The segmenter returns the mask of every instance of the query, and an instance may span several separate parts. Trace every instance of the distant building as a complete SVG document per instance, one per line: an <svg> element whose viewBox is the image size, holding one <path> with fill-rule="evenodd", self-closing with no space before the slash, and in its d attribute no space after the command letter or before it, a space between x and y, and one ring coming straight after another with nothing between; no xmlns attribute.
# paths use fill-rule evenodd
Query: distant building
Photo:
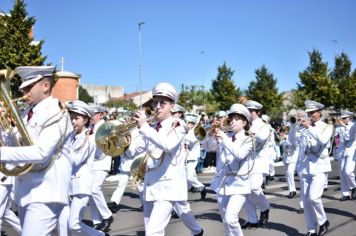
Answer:
<svg viewBox="0 0 356 236"><path fill-rule="evenodd" d="M152 98L152 91L145 91L141 93L141 96L139 92L136 92L128 94L124 94L123 96L119 97L116 99L114 100L121 100L130 101L134 103L135 105L139 107L140 106L140 102L142 102L142 104L144 104Z"/></svg>
<svg viewBox="0 0 356 236"><path fill-rule="evenodd" d="M56 71L57 80L54 87L53 88L52 92L52 96L59 99L62 102L70 101L78 99L79 96L78 91L80 75L71 72L63 71L58 71L57 73Z"/></svg>
<svg viewBox="0 0 356 236"><path fill-rule="evenodd" d="M121 86L111 86L101 85L85 84L81 84L82 87L86 89L89 95L93 97L94 101L94 103L101 104L106 103L107 101L121 97L124 95L124 88Z"/></svg>

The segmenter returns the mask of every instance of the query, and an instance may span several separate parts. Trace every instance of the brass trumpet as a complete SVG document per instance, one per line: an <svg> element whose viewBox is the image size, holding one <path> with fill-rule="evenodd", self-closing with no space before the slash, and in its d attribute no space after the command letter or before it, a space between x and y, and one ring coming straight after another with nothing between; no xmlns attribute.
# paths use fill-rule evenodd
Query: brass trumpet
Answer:
<svg viewBox="0 0 356 236"><path fill-rule="evenodd" d="M136 120L131 119L126 122L122 124L122 123L117 120L113 120L105 122L104 124L100 126L96 133L95 137L95 141L99 149L104 153L109 156L116 157L122 155L126 150L129 146L131 142L131 133L138 125ZM149 122L155 118L151 115L150 117L150 111L146 109L146 114L149 115L147 118Z"/></svg>
<svg viewBox="0 0 356 236"><path fill-rule="evenodd" d="M220 122L216 122L211 125L212 126L206 129L202 126L200 124L195 127L194 129L194 133L195 137L200 141L203 141L206 136L207 133L209 133L214 136L216 134L217 130L221 130L225 132L229 129L231 121L227 118Z"/></svg>

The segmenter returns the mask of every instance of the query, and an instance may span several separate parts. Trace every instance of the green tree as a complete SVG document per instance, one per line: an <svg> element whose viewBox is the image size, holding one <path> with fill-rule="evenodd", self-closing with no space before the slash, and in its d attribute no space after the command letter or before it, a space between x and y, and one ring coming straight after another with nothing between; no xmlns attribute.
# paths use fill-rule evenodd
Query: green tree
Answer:
<svg viewBox="0 0 356 236"><path fill-rule="evenodd" d="M232 77L234 73L235 72L230 69L232 68L227 67L226 63L224 62L223 66L218 67L218 74L215 80L212 81L212 87L210 91L214 99L218 104L218 109L221 110L228 110L231 106L233 104L237 102L238 101L238 97L241 96L241 92L239 88L236 87L234 82L232 79Z"/></svg>
<svg viewBox="0 0 356 236"><path fill-rule="evenodd" d="M355 88L352 82L353 79L351 78L352 64L347 54L343 53L341 53L341 55L335 57L335 66L333 70L330 74L331 79L336 83L338 88L341 93L342 90L342 93L338 98L337 102L334 104L336 109L337 108L343 108L350 107L348 106L354 102L355 101L351 99L356 97L354 97L356 90L351 88Z"/></svg>
<svg viewBox="0 0 356 236"><path fill-rule="evenodd" d="M205 91L204 87L200 86L186 86L182 85L182 91L180 92L179 97L178 104L182 105L187 110L191 110L193 107L193 105L200 106L204 106L205 108L205 112L212 112L217 110L218 105L214 100L210 92L209 91Z"/></svg>
<svg viewBox="0 0 356 236"><path fill-rule="evenodd" d="M78 99L84 102L89 103L93 103L94 101L93 97L89 95L88 91L80 85L79 84L78 93L79 93L78 96L79 98Z"/></svg>
<svg viewBox="0 0 356 236"><path fill-rule="evenodd" d="M299 73L300 83L297 84L297 89L293 91L293 100L297 107L304 107L304 100L309 99L317 101L323 103L327 108L335 104L336 104L339 94L339 90L336 83L330 79L328 69L328 64L322 60L322 55L318 50L314 50L308 53L310 60L309 66L303 71Z"/></svg>
<svg viewBox="0 0 356 236"><path fill-rule="evenodd" d="M356 70L355 68L353 72L351 75L345 82L342 92L343 101L342 108L346 108L352 111L356 111Z"/></svg>
<svg viewBox="0 0 356 236"><path fill-rule="evenodd" d="M29 17L25 9L26 5L23 0L15 0L14 6L10 13L0 16L1 19L0 24L1 28L0 33L0 69L10 68L12 70L19 66L42 66L47 57L41 55L41 49L44 41L34 42L31 34L32 28L36 22L34 17ZM18 88L21 83L20 77L16 76L10 81L11 89L14 96L19 96L20 94Z"/></svg>
<svg viewBox="0 0 356 236"><path fill-rule="evenodd" d="M251 81L246 92L248 99L254 100L260 102L263 106L263 111L272 117L276 118L283 110L283 95L278 92L277 83L277 79L275 79L273 73L269 72L266 66L263 65L255 71L256 77L256 81Z"/></svg>

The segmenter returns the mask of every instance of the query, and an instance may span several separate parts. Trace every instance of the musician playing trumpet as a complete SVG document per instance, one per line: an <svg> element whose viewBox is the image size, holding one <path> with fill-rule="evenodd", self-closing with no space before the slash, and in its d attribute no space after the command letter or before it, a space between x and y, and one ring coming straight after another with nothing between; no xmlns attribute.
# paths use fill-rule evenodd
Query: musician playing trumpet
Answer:
<svg viewBox="0 0 356 236"><path fill-rule="evenodd" d="M155 235L164 235L165 228L169 221L175 202L187 201L187 185L185 165L185 153L183 150L183 140L186 133L186 126L172 117L171 111L178 98L177 90L171 85L167 83L159 83L152 89L153 99L153 107L155 116L157 121L154 127L150 127L147 121L146 115L142 112L136 112L134 119L137 121L140 135L129 147L124 154L128 157L133 158L143 152L147 151L146 160L147 158L146 171L144 178L143 205L146 236Z"/></svg>
<svg viewBox="0 0 356 236"><path fill-rule="evenodd" d="M300 119L300 123L304 129L302 132L301 143L299 157L297 165L302 177L301 182L301 194L304 206L304 215L308 231L306 235L309 236L324 235L328 231L329 223L323 206L321 197L323 193L324 186L327 179L327 173L331 171L331 166L330 159L328 155L328 146L333 133L333 126L321 121L321 112L325 105L315 101L307 100L305 102L306 110L304 111L308 114L308 118L302 117ZM319 232L316 231L319 224Z"/></svg>
<svg viewBox="0 0 356 236"><path fill-rule="evenodd" d="M248 133L251 121L251 115L247 108L241 104L233 104L228 113L230 125L232 131L227 134L223 131L219 129L214 130L213 136L208 136L206 137L215 139L218 144L217 153L217 163L216 172L211 183L211 187L217 194L217 200L219 209L225 229L225 235L230 235L239 236L243 235L239 221L238 215L244 204L247 196L251 191L249 180L250 172L252 168L253 150L253 142L252 138Z"/></svg>

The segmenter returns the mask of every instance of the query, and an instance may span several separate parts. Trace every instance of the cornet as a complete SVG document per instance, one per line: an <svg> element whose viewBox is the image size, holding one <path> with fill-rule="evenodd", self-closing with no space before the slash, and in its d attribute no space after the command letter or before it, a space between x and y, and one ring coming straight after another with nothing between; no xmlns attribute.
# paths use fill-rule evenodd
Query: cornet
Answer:
<svg viewBox="0 0 356 236"><path fill-rule="evenodd" d="M95 137L95 141L99 149L104 153L109 156L116 157L122 155L126 150L129 146L131 142L131 134L132 130L138 127L138 122L131 117L128 121L122 124L118 120L114 120L108 121L101 125L97 131ZM146 110L147 118L149 122L155 118L152 116L150 110Z"/></svg>

